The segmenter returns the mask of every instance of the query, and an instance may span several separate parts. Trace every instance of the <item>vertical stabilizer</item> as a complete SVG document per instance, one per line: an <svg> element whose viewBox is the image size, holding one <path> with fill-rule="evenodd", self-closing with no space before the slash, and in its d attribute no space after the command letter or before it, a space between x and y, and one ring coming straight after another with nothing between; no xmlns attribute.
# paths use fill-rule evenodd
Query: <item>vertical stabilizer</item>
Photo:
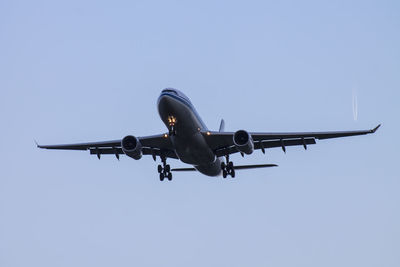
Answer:
<svg viewBox="0 0 400 267"><path fill-rule="evenodd" d="M219 129L219 132L223 132L225 129L225 122L222 118Z"/></svg>

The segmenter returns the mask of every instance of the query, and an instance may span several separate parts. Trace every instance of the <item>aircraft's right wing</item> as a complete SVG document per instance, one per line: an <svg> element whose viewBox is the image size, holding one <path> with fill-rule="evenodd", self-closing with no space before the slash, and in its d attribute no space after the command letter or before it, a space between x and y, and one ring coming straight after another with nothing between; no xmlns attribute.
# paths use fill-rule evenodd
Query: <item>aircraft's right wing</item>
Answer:
<svg viewBox="0 0 400 267"><path fill-rule="evenodd" d="M249 132L254 142L254 149L261 149L264 153L266 148L281 147L285 152L287 146L303 145L305 149L310 144L316 144L315 139L319 139L319 140L351 136L362 135L374 133L381 126L379 125L374 128L369 130L347 131L314 132L274 133L261 133ZM204 132L202 133L210 147L218 157L236 153L239 152L234 145L233 140L234 132Z"/></svg>
<svg viewBox="0 0 400 267"><path fill-rule="evenodd" d="M121 147L121 140L110 140L112 141L96 142L92 142L71 144L51 145L36 145L40 148L45 149L70 150L89 150L91 154L97 155L99 159L102 154L114 154L118 159L120 154L124 154ZM143 155L152 155L154 159L157 156L164 156L168 158L178 158L175 152L173 147L169 136L164 134L159 135L137 137L142 146Z"/></svg>

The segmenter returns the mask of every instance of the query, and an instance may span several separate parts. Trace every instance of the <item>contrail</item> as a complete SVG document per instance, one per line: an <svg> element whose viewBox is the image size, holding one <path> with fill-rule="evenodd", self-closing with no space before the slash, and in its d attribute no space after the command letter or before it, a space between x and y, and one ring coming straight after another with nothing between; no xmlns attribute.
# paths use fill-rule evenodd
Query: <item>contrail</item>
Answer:
<svg viewBox="0 0 400 267"><path fill-rule="evenodd" d="M357 90L355 89L353 89L353 115L354 121L357 121L358 117L358 107Z"/></svg>

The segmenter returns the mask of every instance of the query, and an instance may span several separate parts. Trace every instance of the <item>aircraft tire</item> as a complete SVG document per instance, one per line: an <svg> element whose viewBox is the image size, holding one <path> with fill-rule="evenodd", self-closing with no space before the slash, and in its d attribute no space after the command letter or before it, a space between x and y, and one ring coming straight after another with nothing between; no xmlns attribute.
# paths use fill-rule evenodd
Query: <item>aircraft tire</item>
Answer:
<svg viewBox="0 0 400 267"><path fill-rule="evenodd" d="M224 168L223 170L223 178L226 178L227 176L227 172Z"/></svg>
<svg viewBox="0 0 400 267"><path fill-rule="evenodd" d="M223 171L226 167L226 166L225 162L222 162L221 164L221 168Z"/></svg>
<svg viewBox="0 0 400 267"><path fill-rule="evenodd" d="M169 172L167 176L168 180L171 181L172 179L172 173Z"/></svg>
<svg viewBox="0 0 400 267"><path fill-rule="evenodd" d="M163 181L165 176L164 177L164 173L160 173L160 181Z"/></svg>
<svg viewBox="0 0 400 267"><path fill-rule="evenodd" d="M167 165L165 166L165 170L168 174L169 173L171 169L170 166L171 165Z"/></svg>
<svg viewBox="0 0 400 267"><path fill-rule="evenodd" d="M229 163L228 161L227 168L232 170L233 168L233 162L230 161Z"/></svg>
<svg viewBox="0 0 400 267"><path fill-rule="evenodd" d="M230 174L233 179L235 176L235 171L236 170L232 169Z"/></svg>
<svg viewBox="0 0 400 267"><path fill-rule="evenodd" d="M162 173L163 169L164 168L160 165L158 165L158 173Z"/></svg>

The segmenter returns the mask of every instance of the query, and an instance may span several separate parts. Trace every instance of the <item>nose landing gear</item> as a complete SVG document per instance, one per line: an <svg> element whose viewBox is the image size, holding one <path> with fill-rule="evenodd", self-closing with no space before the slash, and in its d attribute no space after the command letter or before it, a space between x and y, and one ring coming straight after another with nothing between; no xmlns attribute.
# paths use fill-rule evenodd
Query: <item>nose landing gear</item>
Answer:
<svg viewBox="0 0 400 267"><path fill-rule="evenodd" d="M172 136L176 135L176 129L175 125L177 121L177 120L174 116L170 116L168 117L169 131L169 135Z"/></svg>
<svg viewBox="0 0 400 267"><path fill-rule="evenodd" d="M223 162L222 161L221 166L223 178L226 178L229 174L233 179L235 176L235 172L233 162L229 161L229 155L226 156L226 162L228 163Z"/></svg>
<svg viewBox="0 0 400 267"><path fill-rule="evenodd" d="M162 161L163 165L158 165L158 171L160 179L160 181L163 181L166 177L170 182L172 179L172 175L170 167L170 165L166 164L166 158L164 157L162 157Z"/></svg>
<svg viewBox="0 0 400 267"><path fill-rule="evenodd" d="M169 128L169 135L171 136L175 136L176 134L175 126L174 125L170 125Z"/></svg>

